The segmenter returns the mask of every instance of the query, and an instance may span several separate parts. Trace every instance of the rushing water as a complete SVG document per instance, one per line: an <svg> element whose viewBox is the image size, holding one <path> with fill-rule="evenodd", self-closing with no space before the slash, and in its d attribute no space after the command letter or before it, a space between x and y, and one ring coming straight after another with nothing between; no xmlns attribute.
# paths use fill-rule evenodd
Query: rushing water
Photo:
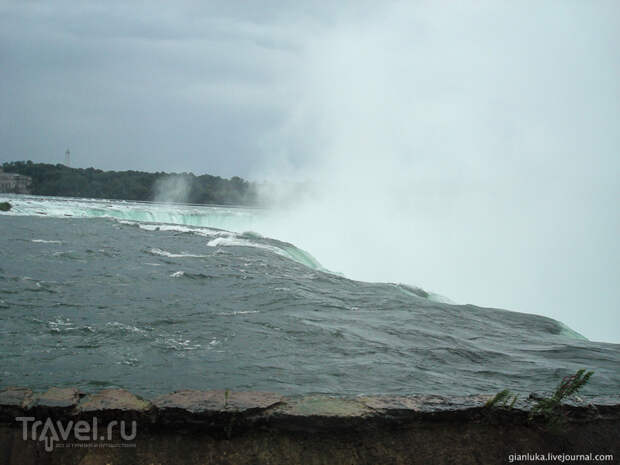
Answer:
<svg viewBox="0 0 620 465"><path fill-rule="evenodd" d="M187 206L4 195L14 208L0 217L0 383L44 389L50 386L76 386L88 391L104 387L122 387L147 396L183 388L209 389L266 390L294 394L318 392L353 395L363 393L420 393L459 394L493 392L506 388L522 392L551 390L562 377L583 367L596 371L585 393L600 394L620 392L620 345L590 342L556 321L546 317L453 303L404 284L357 282L323 269L309 253L290 244L259 235L266 213L259 210L225 207Z"/></svg>

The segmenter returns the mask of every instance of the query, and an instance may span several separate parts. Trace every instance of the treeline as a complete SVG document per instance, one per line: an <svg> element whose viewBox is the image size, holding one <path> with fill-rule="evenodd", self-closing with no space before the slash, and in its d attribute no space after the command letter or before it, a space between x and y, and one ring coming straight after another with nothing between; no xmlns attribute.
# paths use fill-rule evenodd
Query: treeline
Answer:
<svg viewBox="0 0 620 465"><path fill-rule="evenodd" d="M39 195L115 199L145 201L159 200L182 201L192 203L219 204L254 205L257 201L257 190L255 185L236 176L229 179L208 175L196 176L192 173L151 173L136 171L105 171L93 168L71 168L61 164L49 164L18 161L4 163L2 166L5 172L22 174L32 178L30 189L32 194ZM176 192L172 192L170 197L166 198L166 184L176 186Z"/></svg>

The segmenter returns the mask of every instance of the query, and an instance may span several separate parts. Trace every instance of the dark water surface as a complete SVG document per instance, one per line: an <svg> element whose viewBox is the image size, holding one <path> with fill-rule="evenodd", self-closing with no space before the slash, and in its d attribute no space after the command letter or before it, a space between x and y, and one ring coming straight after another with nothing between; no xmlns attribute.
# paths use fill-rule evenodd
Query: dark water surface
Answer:
<svg viewBox="0 0 620 465"><path fill-rule="evenodd" d="M456 395L511 389L522 392L551 390L562 377L582 367L596 371L585 394L620 393L620 345L586 341L553 319L508 311L442 303L419 290L402 285L358 282L323 271L310 255L290 245L252 234L235 234L198 225L217 215L240 214L195 207L190 219L166 218L185 223L184 228L143 222L158 215L139 217L112 203L100 207L114 210L109 219L93 210L69 213L45 205L45 200L28 203L11 200L18 205L11 214L0 214L0 384L44 389L50 386L76 386L88 391L106 387L122 387L147 396L184 388L276 391L291 394L320 392L353 395L363 393L434 393Z"/></svg>

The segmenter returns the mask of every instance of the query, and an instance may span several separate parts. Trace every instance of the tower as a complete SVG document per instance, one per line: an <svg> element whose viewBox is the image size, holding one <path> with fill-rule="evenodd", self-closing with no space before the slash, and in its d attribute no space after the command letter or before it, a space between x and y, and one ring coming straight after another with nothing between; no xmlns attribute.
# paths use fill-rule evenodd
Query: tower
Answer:
<svg viewBox="0 0 620 465"><path fill-rule="evenodd" d="M65 159L64 164L68 167L70 167L70 151L68 148L65 153Z"/></svg>

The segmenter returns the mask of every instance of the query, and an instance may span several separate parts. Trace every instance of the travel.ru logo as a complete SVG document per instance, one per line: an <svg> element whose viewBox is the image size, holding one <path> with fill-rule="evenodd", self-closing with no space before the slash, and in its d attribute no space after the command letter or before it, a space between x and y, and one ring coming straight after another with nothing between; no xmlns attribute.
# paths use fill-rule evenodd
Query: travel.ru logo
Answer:
<svg viewBox="0 0 620 465"><path fill-rule="evenodd" d="M127 426L125 421L111 421L101 428L96 416L92 418L92 423L82 420L75 422L71 420L65 423L59 420L54 423L50 417L44 421L38 420L33 417L15 417L16 422L22 422L22 440L36 440L44 442L44 447L47 452L53 451L55 447L77 446L67 441L71 438L78 442L77 447L98 446L96 441L112 441L117 426L122 441L133 441L137 435L137 421L131 421L131 431L127 432ZM88 444L80 444L91 441L94 443ZM106 433L99 435L99 431Z"/></svg>

